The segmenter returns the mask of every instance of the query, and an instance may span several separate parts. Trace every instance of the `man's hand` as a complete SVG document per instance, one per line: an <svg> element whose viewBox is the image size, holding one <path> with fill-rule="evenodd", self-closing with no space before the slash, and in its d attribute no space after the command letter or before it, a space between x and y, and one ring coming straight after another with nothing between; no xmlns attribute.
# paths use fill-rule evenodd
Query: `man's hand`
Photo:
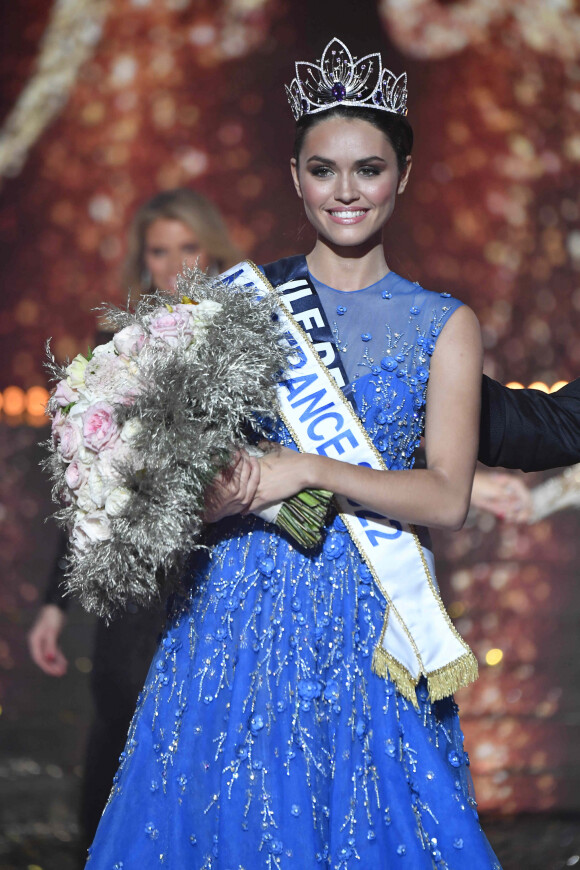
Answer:
<svg viewBox="0 0 580 870"><path fill-rule="evenodd" d="M478 470L475 475L474 480L471 501L472 506L484 511L491 513L505 521L523 523L528 521L532 510L532 499L530 491L521 478L516 474L488 472Z"/></svg>

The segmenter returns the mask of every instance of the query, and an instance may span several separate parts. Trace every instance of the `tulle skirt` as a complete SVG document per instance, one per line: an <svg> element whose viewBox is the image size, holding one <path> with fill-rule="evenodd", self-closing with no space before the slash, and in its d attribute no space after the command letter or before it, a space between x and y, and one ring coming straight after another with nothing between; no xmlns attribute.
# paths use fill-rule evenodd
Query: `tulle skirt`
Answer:
<svg viewBox="0 0 580 870"><path fill-rule="evenodd" d="M317 867L344 870L406 867L415 870L487 870L500 867L480 829L456 707L451 697L431 704L424 684L417 688L417 709L397 693L392 682L371 672L372 654L382 627L384 602L339 518L334 521L318 554L307 556L261 521L250 518L217 525L213 547L197 557L189 592L174 599L167 626L140 697L114 786L89 855L88 870L146 870L162 867L178 870L310 870Z"/></svg>

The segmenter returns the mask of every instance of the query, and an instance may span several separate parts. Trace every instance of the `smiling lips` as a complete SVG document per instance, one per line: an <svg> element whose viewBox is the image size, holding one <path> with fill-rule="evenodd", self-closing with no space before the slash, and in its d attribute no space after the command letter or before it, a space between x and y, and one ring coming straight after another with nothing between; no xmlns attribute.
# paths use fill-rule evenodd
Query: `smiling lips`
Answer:
<svg viewBox="0 0 580 870"><path fill-rule="evenodd" d="M342 209L337 209L327 210L327 213L334 222L339 224L346 225L356 224L364 219L369 209L363 209L359 208L355 209Z"/></svg>

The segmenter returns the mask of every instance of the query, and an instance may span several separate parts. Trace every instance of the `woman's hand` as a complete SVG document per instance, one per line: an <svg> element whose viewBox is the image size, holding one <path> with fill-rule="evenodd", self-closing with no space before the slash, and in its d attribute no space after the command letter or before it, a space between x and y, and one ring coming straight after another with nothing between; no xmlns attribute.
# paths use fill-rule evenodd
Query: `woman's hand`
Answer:
<svg viewBox="0 0 580 870"><path fill-rule="evenodd" d="M477 471L474 479L471 502L474 507L493 514L503 520L520 523L527 522L531 514L532 508L532 498L531 493L521 478L515 474L493 473Z"/></svg>
<svg viewBox="0 0 580 870"><path fill-rule="evenodd" d="M268 506L282 501L309 487L308 476L308 470L309 456L272 442L268 442L259 446L267 448L268 452L259 460L260 470L259 484L249 510L258 511Z"/></svg>
<svg viewBox="0 0 580 870"><path fill-rule="evenodd" d="M66 614L57 605L47 604L42 607L28 635L28 645L30 654L33 660L43 672L51 676L61 677L67 672L68 662L59 645L59 638L66 622Z"/></svg>
<svg viewBox="0 0 580 870"><path fill-rule="evenodd" d="M248 512L255 497L257 488L260 481L261 470L257 458L249 456L245 451L241 450L235 455L233 464L226 470L218 474L206 493L204 519L205 523L213 523L226 517Z"/></svg>

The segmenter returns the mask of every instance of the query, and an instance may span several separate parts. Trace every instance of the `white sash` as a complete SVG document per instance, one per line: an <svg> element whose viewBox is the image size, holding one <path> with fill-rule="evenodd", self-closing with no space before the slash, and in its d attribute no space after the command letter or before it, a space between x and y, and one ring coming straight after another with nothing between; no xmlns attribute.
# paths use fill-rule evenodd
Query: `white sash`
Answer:
<svg viewBox="0 0 580 870"><path fill-rule="evenodd" d="M335 496L344 522L357 549L367 565L386 603L382 632L373 654L373 671L383 677L389 673L399 691L416 705L415 688L422 675L426 677L431 699L437 701L477 678L477 662L471 650L452 625L436 587L432 552L421 545L414 527L365 509L345 497ZM300 450L379 470L386 470L385 464L353 409L322 362L305 332L292 316L289 302L281 295L281 323L294 352L288 379L278 387L280 415ZM254 287L258 296L272 290L271 284L252 262L244 261L220 277Z"/></svg>

